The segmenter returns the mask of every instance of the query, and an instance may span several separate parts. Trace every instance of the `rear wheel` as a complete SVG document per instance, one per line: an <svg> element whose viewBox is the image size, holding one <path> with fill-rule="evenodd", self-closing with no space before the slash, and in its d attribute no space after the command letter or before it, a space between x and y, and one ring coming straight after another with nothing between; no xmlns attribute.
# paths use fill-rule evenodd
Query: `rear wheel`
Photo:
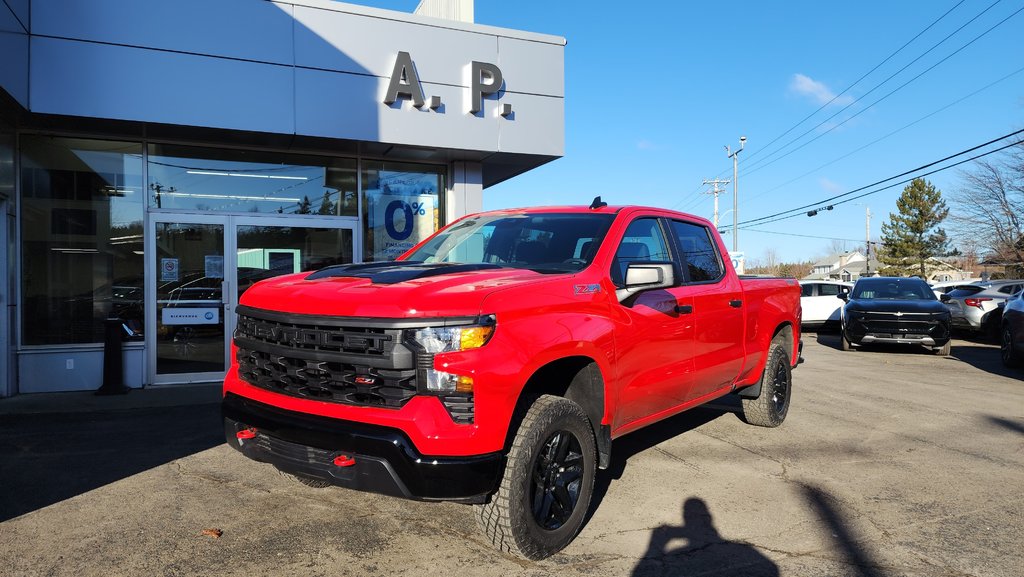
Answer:
<svg viewBox="0 0 1024 577"><path fill-rule="evenodd" d="M1013 334L1008 322L1004 324L1001 330L1000 345L1001 358L1005 366L1012 367L1019 367L1022 363L1020 351L1017 351L1014 345Z"/></svg>
<svg viewBox="0 0 1024 577"><path fill-rule="evenodd" d="M755 399L742 399L743 416L745 421L750 424L765 427L776 427L782 424L786 417L790 403L792 386L790 359L784 347L777 341L773 341L769 348L768 359L762 374L760 384L760 395Z"/></svg>
<svg viewBox="0 0 1024 577"><path fill-rule="evenodd" d="M497 549L530 560L543 559L561 550L573 540L582 527L592 497L596 466L596 443L588 417L580 406L564 398L544 395L532 404L517 431L507 458L505 472L498 490L487 504L476 506L477 523Z"/></svg>

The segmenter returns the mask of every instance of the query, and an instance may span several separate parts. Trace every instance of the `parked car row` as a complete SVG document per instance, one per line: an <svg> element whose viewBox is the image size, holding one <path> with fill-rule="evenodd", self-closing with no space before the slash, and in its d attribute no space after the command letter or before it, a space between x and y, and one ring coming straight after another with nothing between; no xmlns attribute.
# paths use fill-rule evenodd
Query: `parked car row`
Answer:
<svg viewBox="0 0 1024 577"><path fill-rule="evenodd" d="M950 308L954 328L982 334L995 341L998 337L1001 324L1002 312L998 305L1020 291L1024 286L1024 280L1000 280L959 285L939 298Z"/></svg>
<svg viewBox="0 0 1024 577"><path fill-rule="evenodd" d="M1002 360L1008 366L1024 366L1024 280L1009 280L948 283L929 285L919 278L887 277L872 277L858 280L856 284L837 281L801 281L802 326L809 329L840 328L843 351L877 343L922 345L940 355L949 355L951 334L955 328L988 336L999 341Z"/></svg>

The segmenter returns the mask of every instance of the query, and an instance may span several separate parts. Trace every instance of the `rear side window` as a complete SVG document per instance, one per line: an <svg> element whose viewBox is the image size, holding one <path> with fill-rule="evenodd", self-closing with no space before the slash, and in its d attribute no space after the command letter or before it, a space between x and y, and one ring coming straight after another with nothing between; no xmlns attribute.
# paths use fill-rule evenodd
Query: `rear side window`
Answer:
<svg viewBox="0 0 1024 577"><path fill-rule="evenodd" d="M840 285L824 284L819 286L819 295L824 296L834 296L840 294L840 292L849 292L845 290L840 290L845 288Z"/></svg>
<svg viewBox="0 0 1024 577"><path fill-rule="evenodd" d="M801 296L808 297L813 296L814 289L814 285L808 284L804 284L806 285L801 285Z"/></svg>
<svg viewBox="0 0 1024 577"><path fill-rule="evenodd" d="M719 280L724 274L724 268L720 256L709 231L706 227L690 223L672 220L672 230L676 237L689 275L689 282L701 282Z"/></svg>

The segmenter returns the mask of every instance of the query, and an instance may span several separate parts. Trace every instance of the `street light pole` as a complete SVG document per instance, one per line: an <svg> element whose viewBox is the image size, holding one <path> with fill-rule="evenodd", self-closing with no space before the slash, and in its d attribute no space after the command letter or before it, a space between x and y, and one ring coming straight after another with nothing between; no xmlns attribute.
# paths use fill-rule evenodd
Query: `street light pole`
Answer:
<svg viewBox="0 0 1024 577"><path fill-rule="evenodd" d="M732 247L733 252L738 252L738 155L743 149L747 139L744 135L739 138L740 148L733 152L727 144L725 147L728 157L733 159L733 186L734 187L733 206Z"/></svg>

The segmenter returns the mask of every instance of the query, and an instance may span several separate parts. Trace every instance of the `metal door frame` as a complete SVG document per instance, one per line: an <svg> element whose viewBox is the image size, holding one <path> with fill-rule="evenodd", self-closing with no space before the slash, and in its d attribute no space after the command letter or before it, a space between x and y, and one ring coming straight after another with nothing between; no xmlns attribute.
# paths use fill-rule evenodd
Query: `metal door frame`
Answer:
<svg viewBox="0 0 1024 577"><path fill-rule="evenodd" d="M225 372L186 373L163 375L157 374L157 343L156 339L157 315L156 227L160 223L185 224L220 225L224 227L224 284L222 288L222 304L224 308L225 368L230 366L231 339L236 323L235 310L238 304L237 279L237 235L239 226L318 228L348 230L352 233L352 263L362 262L362 240L359 234L359 218L340 218L335 216L297 215L239 215L210 213L150 211L147 219L144 250L145 274L145 331L147 374L147 382L156 385L164 385L217 382L223 380Z"/></svg>

